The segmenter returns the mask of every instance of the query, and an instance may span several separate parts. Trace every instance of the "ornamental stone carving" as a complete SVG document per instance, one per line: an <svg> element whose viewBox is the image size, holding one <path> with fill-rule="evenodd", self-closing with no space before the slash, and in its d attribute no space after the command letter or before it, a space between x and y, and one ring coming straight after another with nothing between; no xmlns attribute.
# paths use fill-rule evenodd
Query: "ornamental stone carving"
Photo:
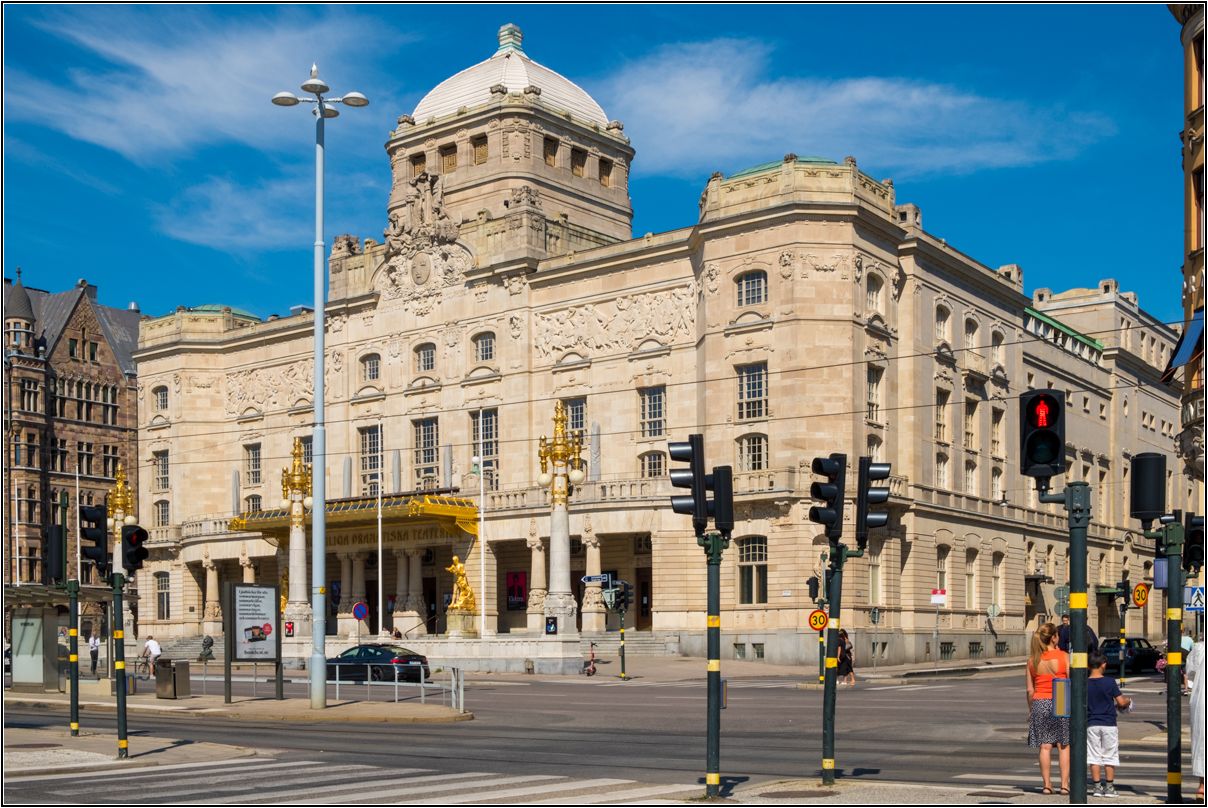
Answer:
<svg viewBox="0 0 1208 808"><path fill-rule="evenodd" d="M390 213L388 226L384 231L387 261L397 255L409 256L436 245L450 244L457 240L459 226L450 219L445 210L443 198L443 178L439 174L424 172L402 185L402 204Z"/></svg>
<svg viewBox="0 0 1208 808"><path fill-rule="evenodd" d="M254 368L227 373L225 379L225 393L226 413L231 416L241 415L251 409L262 413L271 410L291 407L301 399L313 400L313 359L305 359L283 366ZM333 391L343 371L343 354L337 350L328 353L325 365L325 384Z"/></svg>
<svg viewBox="0 0 1208 808"><path fill-rule="evenodd" d="M590 355L626 351L648 339L654 338L664 344L694 335L696 324L695 292L691 285L670 290L642 295L623 296L611 301L574 307L550 314L536 314L536 347L542 358L559 358L572 351Z"/></svg>
<svg viewBox="0 0 1208 808"><path fill-rule="evenodd" d="M470 253L460 245L450 244L442 246L435 246L422 252L394 255L385 261L376 274L374 281L374 288L385 302L394 301L411 312L421 316L430 313L445 289L464 283L465 274L472 265Z"/></svg>
<svg viewBox="0 0 1208 808"><path fill-rule="evenodd" d="M807 268L803 268L802 277L806 278L810 277L810 270L819 273L830 273L844 268L848 260L847 256L841 253L835 253L828 258L809 254L804 255L804 262Z"/></svg>

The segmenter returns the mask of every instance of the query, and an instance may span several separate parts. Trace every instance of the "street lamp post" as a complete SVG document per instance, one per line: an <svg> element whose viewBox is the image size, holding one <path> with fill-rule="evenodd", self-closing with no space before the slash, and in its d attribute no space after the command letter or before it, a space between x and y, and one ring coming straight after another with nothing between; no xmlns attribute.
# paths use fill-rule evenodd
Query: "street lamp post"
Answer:
<svg viewBox="0 0 1208 808"><path fill-rule="evenodd" d="M318 77L318 65L312 65L309 78L301 85L301 89L312 96L300 98L289 92L278 92L271 101L278 106L291 107L304 102L312 104L316 122L315 176L316 180L314 262L314 420L312 464L316 471L313 476L312 547L312 651L310 661L310 693L312 710L326 708L326 667L325 644L326 629L325 512L326 503L325 482L326 467L324 389L324 362L325 286L323 226L324 160L324 121L339 116L339 111L329 104L342 104L352 107L368 106L368 99L360 92L349 92L342 97L324 98L331 88Z"/></svg>
<svg viewBox="0 0 1208 808"><path fill-rule="evenodd" d="M555 617L562 633L577 634L576 618L577 608L570 584L568 499L571 486L582 482L585 477L581 456L583 436L581 430L568 436L566 415L563 402L557 400L555 407L553 440L547 442L545 435L540 438L538 454L541 469L539 484L551 489L550 572L544 610L545 618Z"/></svg>

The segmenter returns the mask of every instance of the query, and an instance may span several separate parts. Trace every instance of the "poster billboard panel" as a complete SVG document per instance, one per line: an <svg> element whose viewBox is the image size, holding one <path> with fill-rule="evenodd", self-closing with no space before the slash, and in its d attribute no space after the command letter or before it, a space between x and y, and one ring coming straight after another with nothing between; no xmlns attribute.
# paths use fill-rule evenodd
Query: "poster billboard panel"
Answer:
<svg viewBox="0 0 1208 808"><path fill-rule="evenodd" d="M228 627L232 641L233 660L243 662L274 662L280 659L278 596L277 587L249 584L233 584L232 589Z"/></svg>

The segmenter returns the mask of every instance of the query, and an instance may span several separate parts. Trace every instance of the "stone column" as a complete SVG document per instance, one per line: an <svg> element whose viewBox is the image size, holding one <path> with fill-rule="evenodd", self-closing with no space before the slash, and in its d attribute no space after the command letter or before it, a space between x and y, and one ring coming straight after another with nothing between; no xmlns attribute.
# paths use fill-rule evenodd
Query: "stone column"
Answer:
<svg viewBox="0 0 1208 808"><path fill-rule="evenodd" d="M366 554L361 552L352 553L352 602L364 601L366 597L365 568L366 564Z"/></svg>
<svg viewBox="0 0 1208 808"><path fill-rule="evenodd" d="M203 633L210 635L222 635L222 613L220 600L219 577L216 563L206 554L202 561L206 574L205 601L203 624Z"/></svg>
<svg viewBox="0 0 1208 808"><path fill-rule="evenodd" d="M602 595L602 585L598 583L591 583L586 585L583 592L582 613L582 632L604 632L606 616ZM586 551L586 576L597 576L601 574L601 555L599 538L594 534L589 516L585 516L582 540Z"/></svg>
<svg viewBox="0 0 1208 808"><path fill-rule="evenodd" d="M532 519L530 523L530 534L526 543L531 553L531 567L527 605L527 628L530 633L542 634L544 630L544 604L547 591L546 576L546 555L544 543L537 531L536 520Z"/></svg>
<svg viewBox="0 0 1208 808"><path fill-rule="evenodd" d="M570 543L567 470L564 463L555 463L551 492L552 499L549 562L549 586L544 605L544 616L548 617L558 617L558 632L560 636L577 634L577 605L570 585Z"/></svg>
<svg viewBox="0 0 1208 808"><path fill-rule="evenodd" d="M287 600L283 620L294 624L294 647L291 652L298 654L299 659L309 658L313 637L313 618L311 605L307 598L311 582L308 575L307 552L304 518L304 507L301 495L298 491L296 496L291 497L291 522L288 549L288 571L285 583Z"/></svg>
<svg viewBox="0 0 1208 808"><path fill-rule="evenodd" d="M409 583L403 627L399 628L405 633L410 630L412 636L422 635L426 634L426 623L427 605L424 601L422 575L422 549L416 548L405 551L408 557Z"/></svg>
<svg viewBox="0 0 1208 808"><path fill-rule="evenodd" d="M245 550L241 555L239 562L242 572L242 583L247 584L256 584L254 563L247 555Z"/></svg>
<svg viewBox="0 0 1208 808"><path fill-rule="evenodd" d="M402 631L402 626L405 615L410 584L409 573L409 557L404 550L395 548L392 552L397 564L397 575L395 589L395 603L392 615L394 627Z"/></svg>
<svg viewBox="0 0 1208 808"><path fill-rule="evenodd" d="M341 591L337 614L337 631L339 635L349 636L355 633L354 619L351 614L352 605L355 601L352 596L352 561L351 554L346 552L337 553L341 567L341 575L340 579Z"/></svg>

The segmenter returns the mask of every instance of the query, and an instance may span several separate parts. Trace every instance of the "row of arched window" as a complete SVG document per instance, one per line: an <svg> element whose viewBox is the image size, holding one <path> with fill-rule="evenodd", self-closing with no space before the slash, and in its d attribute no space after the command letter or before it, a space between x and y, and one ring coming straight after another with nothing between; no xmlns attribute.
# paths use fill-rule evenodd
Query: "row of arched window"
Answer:
<svg viewBox="0 0 1208 808"><path fill-rule="evenodd" d="M494 331L485 331L474 335L472 339L474 354L474 362L480 364L494 362L496 357L496 340ZM418 344L413 350L412 368L415 373L430 373L436 371L436 344L432 342ZM360 357L360 378L362 382L370 383L380 381L382 364L380 353L370 353Z"/></svg>

